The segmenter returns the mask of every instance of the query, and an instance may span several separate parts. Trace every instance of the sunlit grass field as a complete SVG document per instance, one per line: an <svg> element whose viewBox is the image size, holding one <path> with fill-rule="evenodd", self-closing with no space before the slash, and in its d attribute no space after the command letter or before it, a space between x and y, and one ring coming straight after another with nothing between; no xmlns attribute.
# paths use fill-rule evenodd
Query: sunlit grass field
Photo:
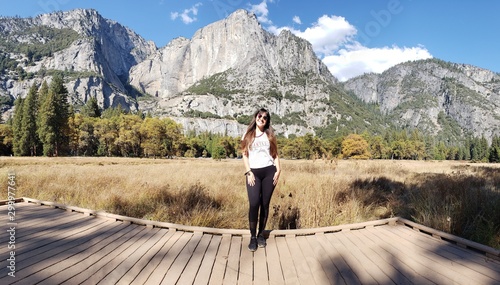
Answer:
<svg viewBox="0 0 500 285"><path fill-rule="evenodd" d="M397 216L403 217L428 226L500 249L500 165L450 161L342 160L282 160L282 174L272 199L268 229L309 228L352 223ZM17 188L16 197L27 197L140 218L189 225L224 228L246 229L248 207L243 162L237 158L219 161L208 159L91 158L77 157L47 158L1 157L0 162L0 183L5 186L0 198L7 199L7 181L9 171L15 173Z"/></svg>

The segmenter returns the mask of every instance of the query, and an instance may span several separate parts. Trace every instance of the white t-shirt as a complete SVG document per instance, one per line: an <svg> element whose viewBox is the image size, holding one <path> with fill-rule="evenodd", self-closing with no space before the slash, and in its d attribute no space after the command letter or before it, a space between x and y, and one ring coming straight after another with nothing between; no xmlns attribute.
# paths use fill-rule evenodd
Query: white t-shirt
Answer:
<svg viewBox="0 0 500 285"><path fill-rule="evenodd" d="M265 132L261 135L256 137L248 149L248 155L249 167L253 169L256 168L261 168L269 166L274 165L274 160L270 153L270 142Z"/></svg>

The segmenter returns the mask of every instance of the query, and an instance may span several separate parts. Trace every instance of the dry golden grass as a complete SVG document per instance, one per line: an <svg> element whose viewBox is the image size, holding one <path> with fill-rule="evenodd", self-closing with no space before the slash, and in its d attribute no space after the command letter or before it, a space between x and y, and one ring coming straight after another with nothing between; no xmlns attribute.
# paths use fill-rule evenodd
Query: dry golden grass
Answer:
<svg viewBox="0 0 500 285"><path fill-rule="evenodd" d="M396 216L401 216L428 226L499 248L500 240L500 164L478 164L450 161L410 161L352 160L326 161L282 160L282 174L272 199L268 228L309 228L351 223ZM218 161L207 159L177 159L99 158L68 157L64 158L33 158L3 157L0 161L0 185L7 185L7 171L15 171L18 190L17 197L28 197L141 218L191 225L226 228L247 228L247 198L243 162L233 159ZM5 190L0 197L5 200L7 194Z"/></svg>

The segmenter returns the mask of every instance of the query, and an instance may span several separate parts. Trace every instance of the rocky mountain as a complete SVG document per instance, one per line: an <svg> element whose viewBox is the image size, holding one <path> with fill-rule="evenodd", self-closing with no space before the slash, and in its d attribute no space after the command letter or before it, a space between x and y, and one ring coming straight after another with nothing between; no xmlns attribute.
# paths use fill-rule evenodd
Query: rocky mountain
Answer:
<svg viewBox="0 0 500 285"><path fill-rule="evenodd" d="M262 29L255 16L244 10L238 10L225 19L209 25L197 31L191 39L177 38L142 62L133 67L130 72L130 83L157 100L143 101L143 108L168 116L174 116L186 123L181 117L194 117L201 113L210 118L230 118L229 122L223 123L232 126L227 132L234 133L234 118L253 112L258 106L266 106L274 115L283 118L295 113L305 117L290 125L284 124L278 125L285 134L309 132L308 128L316 127L329 123L327 119L331 111L322 100L329 100L329 95L324 88L337 82L325 65L315 56L311 44L285 30L277 37ZM188 125L199 125L198 119L192 118Z"/></svg>
<svg viewBox="0 0 500 285"><path fill-rule="evenodd" d="M390 117L392 121L401 126L417 128L431 134L438 134L447 128L452 128L457 137L467 132L479 137L483 135L487 138L500 134L500 75L491 71L464 64L449 63L436 59L431 59L399 64L380 74L366 74L350 80L342 84L345 89L353 93L365 102L378 104L381 111Z"/></svg>
<svg viewBox="0 0 500 285"><path fill-rule="evenodd" d="M26 95L29 88L34 80L40 81L44 79L50 81L50 73L56 70L64 71L67 79L67 86L74 104L83 104L90 97L96 97L104 108L121 105L127 109L136 110L138 106L129 96L130 91L126 84L130 68L145 59L157 49L153 42L148 42L131 30L116 22L104 18L95 10L76 9L72 11L43 14L33 18L0 18L0 52L0 57L9 58L16 61L28 78L21 78L19 70L7 70L0 73L0 95L15 98Z"/></svg>
<svg viewBox="0 0 500 285"><path fill-rule="evenodd" d="M95 10L78 9L71 11L46 14L31 18L0 18L0 101L4 120L11 114L14 98L25 96L33 82L49 81L55 71L63 72L72 102L78 108L91 97L96 97L103 108L121 106L128 111L140 110L172 118L183 125L186 131L208 131L238 136L243 132L250 114L260 106L271 110L274 127L284 136L311 133L326 137L335 135L339 131L381 131L392 123L404 127L415 127L432 134L452 133L460 136L468 132L478 135L492 136L500 133L499 94L499 74L467 65L448 63L438 60L428 60L404 63L394 67L381 74L368 74L340 83L315 54L310 43L285 30L276 36L264 30L254 15L244 10L238 10L226 18L198 30L191 39L177 38L159 49L131 30L114 21L105 19Z"/></svg>

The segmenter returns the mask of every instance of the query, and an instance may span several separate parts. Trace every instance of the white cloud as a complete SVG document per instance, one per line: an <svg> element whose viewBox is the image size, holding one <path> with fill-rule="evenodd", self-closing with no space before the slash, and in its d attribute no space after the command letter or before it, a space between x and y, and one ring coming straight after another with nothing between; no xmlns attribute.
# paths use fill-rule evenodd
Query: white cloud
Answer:
<svg viewBox="0 0 500 285"><path fill-rule="evenodd" d="M348 79L362 74L371 72L380 73L397 64L408 61L429 58L433 56L423 47L403 47L403 48L395 46L391 47L373 48L368 48L360 46L359 45L357 49L342 49L337 52L337 54L323 57L323 61L328 67L331 73L341 81L344 81Z"/></svg>
<svg viewBox="0 0 500 285"><path fill-rule="evenodd" d="M293 18L293 22L300 25L301 23L302 25L300 17L298 16L294 16Z"/></svg>
<svg viewBox="0 0 500 285"><path fill-rule="evenodd" d="M196 15L197 17L198 11L198 7L202 5L204 5L200 2L194 5L190 8L189 9L185 9L182 13L176 12L172 12L171 15L171 20L175 20L180 17L184 24L189 24L197 20Z"/></svg>
<svg viewBox="0 0 500 285"><path fill-rule="evenodd" d="M265 0L260 3L256 5L250 5L250 12L254 13L257 17L258 21L262 24L272 25L272 21L268 18L268 13L269 13L266 0Z"/></svg>
<svg viewBox="0 0 500 285"><path fill-rule="evenodd" d="M317 21L303 31L288 27L279 27L269 24L266 28L270 33L278 34L284 29L288 29L294 34L307 40L312 44L314 50L327 66L332 74L340 80L344 81L356 76L371 72L380 73L397 64L412 60L431 58L432 56L426 48L422 46L412 47L397 47L399 46L369 48L362 45L356 38L358 31L355 26L351 25L344 17L323 15ZM266 9L266 19L270 23L271 21L267 19L268 15L267 6ZM267 22L261 22L263 25Z"/></svg>
<svg viewBox="0 0 500 285"><path fill-rule="evenodd" d="M299 31L293 31L296 35L310 41L316 53L327 56L332 54L342 46L347 44L352 41L352 37L356 34L356 28L347 22L344 17L324 15L318 19L319 20L303 32Z"/></svg>

